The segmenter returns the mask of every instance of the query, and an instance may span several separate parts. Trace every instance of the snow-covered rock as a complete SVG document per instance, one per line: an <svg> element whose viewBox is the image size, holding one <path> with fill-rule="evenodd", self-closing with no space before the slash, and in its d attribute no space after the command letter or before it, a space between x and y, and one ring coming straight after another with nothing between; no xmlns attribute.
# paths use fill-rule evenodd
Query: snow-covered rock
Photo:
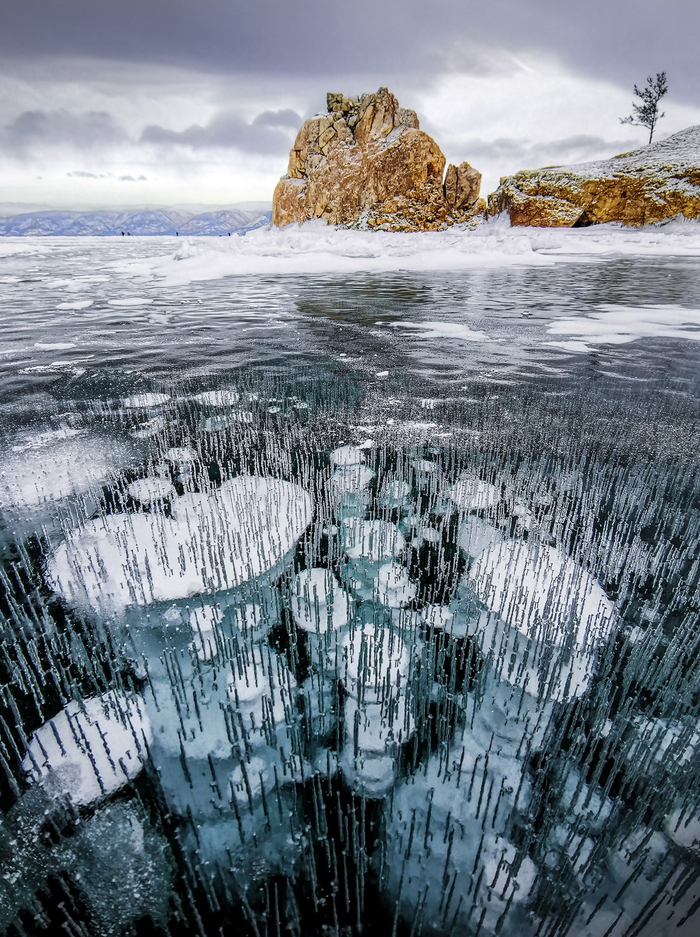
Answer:
<svg viewBox="0 0 700 937"><path fill-rule="evenodd" d="M569 227L617 221L636 226L665 220L680 215L690 218L700 218L700 124L677 133L666 139L604 161L523 171L502 180L498 189L489 198L489 215L507 211L512 225Z"/></svg>

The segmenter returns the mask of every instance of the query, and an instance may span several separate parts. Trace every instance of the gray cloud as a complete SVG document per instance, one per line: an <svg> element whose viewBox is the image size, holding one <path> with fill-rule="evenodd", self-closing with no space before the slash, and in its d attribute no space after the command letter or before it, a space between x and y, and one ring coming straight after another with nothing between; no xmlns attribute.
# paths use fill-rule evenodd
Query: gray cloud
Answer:
<svg viewBox="0 0 700 937"><path fill-rule="evenodd" d="M195 150L221 148L234 148L248 153L269 154L282 154L289 148L291 137L290 131L282 128L297 127L302 120L293 110L275 112L267 111L255 118L251 123L247 123L234 113L222 112L217 115L206 125L193 125L181 131L176 131L157 125L147 125L141 134L139 142L168 146L184 146ZM294 116L293 124L290 115Z"/></svg>
<svg viewBox="0 0 700 937"><path fill-rule="evenodd" d="M352 8L319 0L301 0L292 14L282 0L257 0L256 4L200 0L123 0L118 4L79 0L33 0L33 3L7 3L0 33L0 52L9 58L54 56L96 58L137 63L165 64L218 74L296 76L317 76L326 83L345 75L363 80L362 90L406 76L423 83L449 68L487 73L493 62L489 47L554 55L575 70L629 87L644 80L648 71L668 70L672 96L690 102L697 100L697 37L700 33L700 5L686 0L591 0L584 3L563 3L559 0L491 0L487 3L412 0L378 3L374 0L355 0Z"/></svg>
<svg viewBox="0 0 700 937"><path fill-rule="evenodd" d="M545 165L564 164L573 164L611 157L621 152L637 148L641 142L628 139L611 141L598 136L586 135L577 135L556 140L533 143L513 138L499 138L487 141L479 139L474 139L459 146L467 154L469 159L478 165L480 160L503 165L516 165L521 169L539 168Z"/></svg>
<svg viewBox="0 0 700 937"><path fill-rule="evenodd" d="M130 175L122 175L118 177L118 181L123 182L134 182L147 181L147 177L142 174L137 177Z"/></svg>
<svg viewBox="0 0 700 937"><path fill-rule="evenodd" d="M0 131L0 149L17 156L23 156L37 149L45 150L55 146L70 146L80 149L122 144L128 140L127 133L108 112L100 111L90 111L82 113L75 113L65 110L45 111L41 110L23 111Z"/></svg>
<svg viewBox="0 0 700 937"><path fill-rule="evenodd" d="M302 122L301 116L295 111L291 109L276 110L278 111L267 110L257 115L252 122L252 126L260 126L276 128L285 127L287 128L298 129Z"/></svg>

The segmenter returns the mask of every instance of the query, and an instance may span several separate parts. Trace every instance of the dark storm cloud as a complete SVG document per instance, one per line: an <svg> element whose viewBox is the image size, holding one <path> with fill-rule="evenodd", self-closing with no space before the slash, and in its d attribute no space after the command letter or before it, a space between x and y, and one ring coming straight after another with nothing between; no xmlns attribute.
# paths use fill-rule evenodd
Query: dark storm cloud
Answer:
<svg viewBox="0 0 700 937"><path fill-rule="evenodd" d="M78 149L117 145L126 142L128 138L126 131L109 113L102 111L92 111L76 113L65 110L44 111L40 110L23 111L0 131L0 150L16 156L24 156L37 149L45 149L54 146L71 146Z"/></svg>
<svg viewBox="0 0 700 937"><path fill-rule="evenodd" d="M0 52L10 57L97 57L135 63L166 64L223 74L319 77L329 81L334 76L385 76L387 83L400 74L424 80L451 68L488 74L490 47L555 55L574 70L628 86L663 68L669 73L671 92L678 100L696 101L698 92L697 37L700 33L700 3L687 0L504 0L357 0L352 4L307 0L290 6L280 0L259 0L245 3L228 0L120 0L119 4L93 0L33 0L27 3L6 3L0 33Z"/></svg>
<svg viewBox="0 0 700 937"><path fill-rule="evenodd" d="M178 145L193 149L234 148L248 153L271 154L278 154L288 149L292 138L291 130L300 124L301 118L292 110L275 112L267 111L255 118L251 123L247 123L234 113L224 112L217 115L206 125L193 125L181 131L176 131L157 125L149 125L142 132L140 142L167 146ZM287 115L294 115L294 123L290 119Z"/></svg>

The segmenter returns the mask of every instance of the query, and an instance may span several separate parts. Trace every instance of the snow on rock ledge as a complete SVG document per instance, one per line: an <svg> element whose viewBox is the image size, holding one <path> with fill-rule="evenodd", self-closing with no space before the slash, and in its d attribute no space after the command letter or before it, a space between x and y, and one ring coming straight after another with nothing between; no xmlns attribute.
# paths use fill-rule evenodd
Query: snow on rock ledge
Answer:
<svg viewBox="0 0 700 937"><path fill-rule="evenodd" d="M686 129L666 139L604 161L523 171L504 178L496 192L489 196L489 215L508 212L512 224L551 227L569 227L616 221L635 226L661 221L680 215L690 218L700 218L700 124Z"/></svg>
<svg viewBox="0 0 700 937"><path fill-rule="evenodd" d="M113 514L88 522L56 549L46 565L49 582L69 603L89 606L100 612L117 612L131 605L142 605L231 589L274 568L289 552L312 519L311 496L296 484L274 478L242 475L224 483L211 494L187 494L172 500L172 518L161 514Z"/></svg>

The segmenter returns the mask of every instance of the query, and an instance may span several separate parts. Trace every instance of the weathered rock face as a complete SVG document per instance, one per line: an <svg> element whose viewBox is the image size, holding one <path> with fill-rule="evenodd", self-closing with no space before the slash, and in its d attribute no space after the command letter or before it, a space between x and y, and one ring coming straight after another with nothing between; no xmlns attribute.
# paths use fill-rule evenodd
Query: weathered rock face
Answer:
<svg viewBox="0 0 700 937"><path fill-rule="evenodd" d="M488 199L488 214L493 215L508 211L512 225L555 226L569 227L616 221L635 226L661 221L680 214L690 218L700 218L700 126L694 126L664 140L605 161L566 167L552 167L531 171L523 171L502 179L498 189Z"/></svg>
<svg viewBox="0 0 700 937"><path fill-rule="evenodd" d="M327 95L327 113L306 121L300 130L290 154L288 173L277 185L273 197L272 223L279 226L320 217L332 225L398 230L433 230L466 220L485 208L485 203L478 199L480 174L464 163L459 167L450 166L447 175L449 188L442 187L446 160L434 140L420 129L416 112L400 107L395 97L384 87L375 94L366 94L358 99L335 94Z"/></svg>

